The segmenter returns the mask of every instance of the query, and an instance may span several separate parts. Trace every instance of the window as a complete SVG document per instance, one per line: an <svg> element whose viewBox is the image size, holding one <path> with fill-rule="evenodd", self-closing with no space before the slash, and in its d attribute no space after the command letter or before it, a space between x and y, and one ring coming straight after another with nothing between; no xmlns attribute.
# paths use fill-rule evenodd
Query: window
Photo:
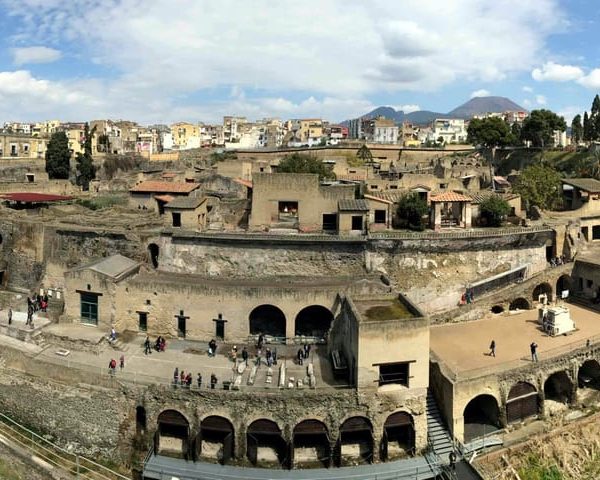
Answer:
<svg viewBox="0 0 600 480"><path fill-rule="evenodd" d="M586 279L586 283L588 289L589 288L591 289L593 286L593 280L588 279L587 281Z"/></svg>
<svg viewBox="0 0 600 480"><path fill-rule="evenodd" d="M439 186L440 189L446 189L448 185L447 183L440 183Z"/></svg>
<svg viewBox="0 0 600 480"><path fill-rule="evenodd" d="M379 386L391 384L396 384L403 385L407 387L409 386L409 370L410 362L398 362L400 363L379 364Z"/></svg>
<svg viewBox="0 0 600 480"><path fill-rule="evenodd" d="M378 189L378 185L371 185L370 188L371 186L371 190L374 190Z"/></svg>
<svg viewBox="0 0 600 480"><path fill-rule="evenodd" d="M351 221L351 229L354 230L362 230L363 228L363 217L361 216L352 216Z"/></svg>
<svg viewBox="0 0 600 480"><path fill-rule="evenodd" d="M374 213L374 223L383 224L387 223L386 222L386 210L375 210Z"/></svg>
<svg viewBox="0 0 600 480"><path fill-rule="evenodd" d="M600 225L594 225L592 228L592 240L600 240Z"/></svg>
<svg viewBox="0 0 600 480"><path fill-rule="evenodd" d="M172 223L173 227L181 227L181 213L177 212L172 212Z"/></svg>
<svg viewBox="0 0 600 480"><path fill-rule="evenodd" d="M390 185L389 188L392 189L397 190L398 188L398 186L396 185Z"/></svg>
<svg viewBox="0 0 600 480"><path fill-rule="evenodd" d="M323 214L322 220L323 222L323 230L326 231L333 231L337 230L337 214L333 213L334 214Z"/></svg>
<svg viewBox="0 0 600 480"><path fill-rule="evenodd" d="M146 332L147 330L147 324L148 316L147 312L138 312L138 327L139 331Z"/></svg>
<svg viewBox="0 0 600 480"><path fill-rule="evenodd" d="M86 293L80 292L81 314L81 319L82 323L93 325L98 325L98 294Z"/></svg>

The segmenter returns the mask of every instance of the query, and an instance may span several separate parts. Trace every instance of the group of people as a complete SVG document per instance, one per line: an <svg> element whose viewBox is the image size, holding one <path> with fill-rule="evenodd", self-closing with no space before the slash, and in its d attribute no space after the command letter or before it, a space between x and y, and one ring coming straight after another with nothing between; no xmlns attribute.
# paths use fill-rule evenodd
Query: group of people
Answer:
<svg viewBox="0 0 600 480"><path fill-rule="evenodd" d="M538 346L536 342L535 341L530 344L530 350L532 362L537 362L538 360L537 352ZM496 344L495 340L491 340L490 347L489 346L490 351L487 356L496 357Z"/></svg>
<svg viewBox="0 0 600 480"><path fill-rule="evenodd" d="M182 369L181 371L176 367L173 374L173 385L175 388L179 387L184 388L191 389L193 381L193 376L191 372L186 372ZM213 372L210 377L209 388L214 390L218 382L217 376ZM196 381L198 390L202 388L203 378L201 373L197 373Z"/></svg>
<svg viewBox="0 0 600 480"><path fill-rule="evenodd" d="M474 303L474 295L472 290L471 289L467 289L461 296L460 303L460 305L470 304Z"/></svg>
<svg viewBox="0 0 600 480"><path fill-rule="evenodd" d="M297 360L299 365L303 365L304 361L305 360L309 358L310 353L311 349L311 345L309 344L304 344L297 352Z"/></svg>
<svg viewBox="0 0 600 480"><path fill-rule="evenodd" d="M158 352L164 352L166 348L166 339L159 335L154 343L154 349ZM147 334L144 344L144 351L145 355L152 354L152 343L149 336Z"/></svg>
<svg viewBox="0 0 600 480"><path fill-rule="evenodd" d="M33 314L38 311L47 312L48 298L47 294L43 295L37 295L33 294L31 297L27 297L27 305L28 303L27 312L27 316L26 325L27 325L33 328ZM11 322L12 320L12 314L11 316Z"/></svg>
<svg viewBox="0 0 600 480"><path fill-rule="evenodd" d="M562 256L559 256L551 258L549 262L551 267L555 267L560 266L566 263L567 261L565 255L560 255Z"/></svg>
<svg viewBox="0 0 600 480"><path fill-rule="evenodd" d="M110 376L111 375L115 375L116 371L117 363L115 359L111 359L108 367ZM125 359L124 355L121 355L119 361L119 365L121 372L125 367Z"/></svg>

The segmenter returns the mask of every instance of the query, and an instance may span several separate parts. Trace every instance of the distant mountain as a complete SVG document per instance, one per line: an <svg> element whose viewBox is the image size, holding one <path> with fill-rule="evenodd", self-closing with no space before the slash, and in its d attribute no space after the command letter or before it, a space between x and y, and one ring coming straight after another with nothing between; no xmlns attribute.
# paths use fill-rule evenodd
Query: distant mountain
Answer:
<svg viewBox="0 0 600 480"><path fill-rule="evenodd" d="M475 97L451 111L447 113L434 112L430 111L415 111L407 114L400 110L398 111L389 106L381 106L362 116L362 118L375 118L381 116L393 120L399 124L406 121L419 125L424 125L430 123L437 118L451 118L470 119L475 115L490 112L519 111L526 110L509 99L504 97L490 96L492 97ZM347 125L349 121L341 122Z"/></svg>

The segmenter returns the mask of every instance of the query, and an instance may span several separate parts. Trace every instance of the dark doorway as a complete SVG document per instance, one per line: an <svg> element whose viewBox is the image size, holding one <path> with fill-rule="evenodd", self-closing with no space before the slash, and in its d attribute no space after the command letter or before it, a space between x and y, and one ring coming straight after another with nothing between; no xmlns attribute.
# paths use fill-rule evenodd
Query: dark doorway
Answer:
<svg viewBox="0 0 600 480"><path fill-rule="evenodd" d="M415 439L414 422L412 416L405 412L397 412L388 416L384 425L384 432L381 444L381 458L385 461L415 455Z"/></svg>
<svg viewBox="0 0 600 480"><path fill-rule="evenodd" d="M323 214L322 220L323 226L324 227L322 227L324 231L337 231L337 214L333 213L334 214Z"/></svg>
<svg viewBox="0 0 600 480"><path fill-rule="evenodd" d="M510 389L508 396L506 407L508 423L520 422L527 418L538 415L539 406L539 399L537 390L534 386L526 382L519 382Z"/></svg>
<svg viewBox="0 0 600 480"><path fill-rule="evenodd" d="M358 464L369 464L374 462L373 454L374 444L371 422L366 418L362 417L351 417L345 421L341 426L336 455L336 462L337 466L352 466Z"/></svg>
<svg viewBox="0 0 600 480"><path fill-rule="evenodd" d="M501 305L496 305L491 307L491 312L495 314L500 314L504 312L504 307Z"/></svg>
<svg viewBox="0 0 600 480"><path fill-rule="evenodd" d="M275 422L265 419L259 419L250 424L247 431L247 456L252 465L264 468L278 468L287 464L287 445L282 435L281 430Z"/></svg>
<svg viewBox="0 0 600 480"><path fill-rule="evenodd" d="M0 271L0 287L3 287L4 285L4 277L5 271Z"/></svg>
<svg viewBox="0 0 600 480"><path fill-rule="evenodd" d="M177 331L178 337L183 338L187 337L186 336L187 329L186 328L186 320L190 317L184 315L184 311L180 310L180 314L175 316L177 320Z"/></svg>
<svg viewBox="0 0 600 480"><path fill-rule="evenodd" d="M583 235L583 236L586 242L589 241L589 233L588 228L586 225L584 228L583 226L581 230Z"/></svg>
<svg viewBox="0 0 600 480"><path fill-rule="evenodd" d="M292 440L293 466L300 468L330 467L331 461L331 451L329 437L327 427L321 422L317 420L304 420L294 428Z"/></svg>
<svg viewBox="0 0 600 480"><path fill-rule="evenodd" d="M523 310L527 310L531 308L529 301L524 298L521 297L514 300L510 303L509 308L510 311Z"/></svg>
<svg viewBox="0 0 600 480"><path fill-rule="evenodd" d="M172 226L175 227L181 227L181 213L177 212L172 212Z"/></svg>
<svg viewBox="0 0 600 480"><path fill-rule="evenodd" d="M572 402L573 384L569 377L565 371L561 371L550 375L544 384L544 391L545 399L567 404Z"/></svg>
<svg viewBox="0 0 600 480"><path fill-rule="evenodd" d="M551 259L555 258L554 251L554 245L548 245L550 246L546 246L546 259L549 263Z"/></svg>
<svg viewBox="0 0 600 480"><path fill-rule="evenodd" d="M302 336L315 337L319 340L323 340L325 339L333 321L333 315L329 309L319 305L307 306L299 312L295 320L295 336Z"/></svg>
<svg viewBox="0 0 600 480"><path fill-rule="evenodd" d="M150 256L151 263L154 268L158 268L159 262L158 264L159 256L159 249L158 245L152 243L148 245L149 256Z"/></svg>
<svg viewBox="0 0 600 480"><path fill-rule="evenodd" d="M199 433L196 439L196 454L204 459L215 460L221 464L225 464L229 462L233 456L234 446L234 431L233 426L229 420L223 417L217 416L210 416L202 420Z"/></svg>
<svg viewBox="0 0 600 480"><path fill-rule="evenodd" d="M593 388L600 391L600 364L595 360L586 360L579 369L578 374L578 384L580 388Z"/></svg>
<svg viewBox="0 0 600 480"><path fill-rule="evenodd" d="M358 231L362 231L363 229L363 217L361 216L352 216L351 219L351 230Z"/></svg>
<svg viewBox="0 0 600 480"><path fill-rule="evenodd" d="M592 227L592 240L600 240L600 225L595 225L593 226Z"/></svg>
<svg viewBox="0 0 600 480"><path fill-rule="evenodd" d="M379 224L385 224L387 219L387 211L385 210L375 210L374 213L374 223Z"/></svg>
<svg viewBox="0 0 600 480"><path fill-rule="evenodd" d="M499 419L499 410L497 401L493 396L484 394L476 397L469 402L465 408L463 415L464 419L464 441L468 442L476 438L482 437L499 429L500 424Z"/></svg>
<svg viewBox="0 0 600 480"><path fill-rule="evenodd" d="M257 335L262 334L282 339L284 339L286 335L286 321L284 313L278 308L272 305L260 305L251 311L249 318L250 335Z"/></svg>
<svg viewBox="0 0 600 480"><path fill-rule="evenodd" d="M138 327L139 331L146 332L147 330L147 322L148 316L147 312L138 312Z"/></svg>
<svg viewBox="0 0 600 480"><path fill-rule="evenodd" d="M568 291L567 295L571 294L572 286L572 281L570 275L561 275L557 281L556 288L556 292L557 298L562 298L563 292Z"/></svg>
<svg viewBox="0 0 600 480"><path fill-rule="evenodd" d="M540 284L534 288L532 296L534 301L537 302L539 301L539 296L543 294L547 295L548 302L551 302L553 297L552 296L552 288L550 284L546 283L541 283L543 284Z"/></svg>
<svg viewBox="0 0 600 480"><path fill-rule="evenodd" d="M141 435L145 434L146 428L146 409L142 406L136 406L136 434Z"/></svg>
<svg viewBox="0 0 600 480"><path fill-rule="evenodd" d="M166 410L161 413L158 418L158 429L155 436L154 443L155 454L187 459L188 458L189 434L189 424L186 418L179 412L175 410Z"/></svg>
<svg viewBox="0 0 600 480"><path fill-rule="evenodd" d="M215 334L216 338L223 340L225 337L225 323L226 321L221 318L219 318L214 320L215 322Z"/></svg>

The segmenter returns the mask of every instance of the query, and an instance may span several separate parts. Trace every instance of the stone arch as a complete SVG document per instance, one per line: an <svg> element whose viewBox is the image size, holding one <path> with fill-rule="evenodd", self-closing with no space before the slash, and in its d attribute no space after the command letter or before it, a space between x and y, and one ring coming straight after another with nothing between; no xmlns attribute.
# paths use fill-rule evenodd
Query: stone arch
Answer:
<svg viewBox="0 0 600 480"><path fill-rule="evenodd" d="M261 334L268 336L281 338L286 336L286 317L282 310L275 306L268 304L256 306L249 315L249 327L250 335L256 335Z"/></svg>
<svg viewBox="0 0 600 480"><path fill-rule="evenodd" d="M415 453L415 433L414 420L411 414L404 411L399 411L389 415L386 419L383 426L383 437L381 443L381 458L383 461L395 459L408 456L413 456Z"/></svg>
<svg viewBox="0 0 600 480"><path fill-rule="evenodd" d="M146 431L147 425L147 416L145 407L140 405L136 407L136 435L144 435Z"/></svg>
<svg viewBox="0 0 600 480"><path fill-rule="evenodd" d="M563 274L557 279L556 286L556 294L559 299L560 297L562 292L566 290L570 292L572 289L572 280L571 276L567 274Z"/></svg>
<svg viewBox="0 0 600 480"><path fill-rule="evenodd" d="M464 439L466 443L471 440L487 434L496 430L500 427L500 413L497 400L494 396L487 394L481 394L470 400L463 411L464 431Z"/></svg>
<svg viewBox="0 0 600 480"><path fill-rule="evenodd" d="M510 302L509 309L509 311L523 310L527 310L531 309L531 304L526 298L522 297L518 297Z"/></svg>
<svg viewBox="0 0 600 480"><path fill-rule="evenodd" d="M235 430L231 421L223 416L211 415L206 417L201 421L198 433L195 439L195 456L205 460L216 462L222 464L228 463L234 455L234 438Z"/></svg>
<svg viewBox="0 0 600 480"><path fill-rule="evenodd" d="M538 284L534 289L532 293L532 297L534 302L538 302L539 296L543 294L547 294L548 302L552 301L553 297L552 298L553 293L552 286L547 282L543 282L545 283Z"/></svg>
<svg viewBox="0 0 600 480"><path fill-rule="evenodd" d="M288 448L287 443L284 438L282 430L276 422L269 419L261 418L254 421L248 425L246 433L246 455L249 461L255 466L259 466L269 468L277 468L288 464Z"/></svg>
<svg viewBox="0 0 600 480"><path fill-rule="evenodd" d="M593 359L589 359L584 362L578 369L578 386L581 388L592 388L600 390L600 364L597 360Z"/></svg>
<svg viewBox="0 0 600 480"><path fill-rule="evenodd" d="M495 305L491 307L490 311L494 314L500 314L504 312L504 306L500 305Z"/></svg>
<svg viewBox="0 0 600 480"><path fill-rule="evenodd" d="M546 380L544 384L544 392L545 400L554 401L567 404L572 402L573 384L566 371L559 371L550 375Z"/></svg>
<svg viewBox="0 0 600 480"><path fill-rule="evenodd" d="M319 305L312 305L304 308L296 315L295 322L295 335L300 336L315 337L320 340L326 338L334 318L332 312L326 307Z"/></svg>
<svg viewBox="0 0 600 480"><path fill-rule="evenodd" d="M181 458L188 459L189 441L189 433L190 425L188 419L180 412L176 410L164 410L158 415L157 422L158 426L154 446L155 453L160 454L160 453Z"/></svg>
<svg viewBox="0 0 600 480"><path fill-rule="evenodd" d="M298 423L293 429L291 455L292 453L292 466L302 468L302 467L313 468L317 466L330 468L331 462L331 451L329 433L326 425L319 420L313 419L307 419Z"/></svg>
<svg viewBox="0 0 600 480"><path fill-rule="evenodd" d="M511 387L508 394L506 406L507 423L513 423L520 422L527 418L539 414L539 397L538 392L535 386L527 382L518 382Z"/></svg>
<svg viewBox="0 0 600 480"><path fill-rule="evenodd" d="M373 427L371 422L367 417L361 416L354 416L348 418L340 425L338 441L336 447L336 462L337 466L350 466L358 464L369 464L374 462L374 448Z"/></svg>
<svg viewBox="0 0 600 480"><path fill-rule="evenodd" d="M159 259L160 251L159 246L155 243L150 243L148 246L148 251L150 262L155 269L158 268L159 264Z"/></svg>

